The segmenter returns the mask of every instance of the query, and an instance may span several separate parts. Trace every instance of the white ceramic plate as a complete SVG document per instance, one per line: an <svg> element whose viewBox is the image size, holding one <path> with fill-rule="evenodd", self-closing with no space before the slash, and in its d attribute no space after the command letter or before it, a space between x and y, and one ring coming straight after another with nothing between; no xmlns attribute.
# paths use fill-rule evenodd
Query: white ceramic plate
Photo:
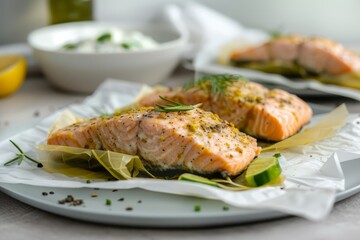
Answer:
<svg viewBox="0 0 360 240"><path fill-rule="evenodd" d="M0 189L9 195L19 200L37 208L56 214L76 219L94 222L119 225L146 227L197 227L234 224L271 219L285 216L287 215L278 211L246 209L229 206L220 201L211 200L153 192L139 189L119 190L115 191L109 190L99 190L88 188L75 189L42 187L17 184L1 184ZM358 159L341 163L345 175L346 187L345 191L337 193L336 200L339 201L351 196L360 191L360 177L357 171L360 167L360 161ZM59 204L58 201L64 199L67 195L71 195L75 198L84 200L84 204L79 206L71 206L67 204ZM315 114L320 114L328 111L330 109L311 104ZM196 205L201 206L201 211L197 212L194 209ZM106 199L110 199L112 204L110 206L106 205ZM92 197L91 194L97 194L97 197ZM45 197L43 192L49 193ZM124 198L122 202L118 200Z"/></svg>
<svg viewBox="0 0 360 240"><path fill-rule="evenodd" d="M31 186L17 184L2 184L0 187L2 191L15 198L34 207L56 214L80 220L100 223L129 226L144 227L162 227L189 228L209 226L216 226L246 223L255 221L272 219L287 216L277 211L245 209L229 206L219 201L209 200L191 197L151 192L139 189L121 190L99 190L87 188L78 189L54 188ZM360 159L344 162L343 161L342 166L344 171L347 190L337 193L336 201L340 201L353 195L360 192L360 177L357 170L360 168ZM84 199L84 204L79 206L71 206L67 204L59 204L58 201L67 197L67 195L72 195L75 199ZM197 212L194 209L196 205L201 206L201 211ZM106 199L111 199L111 206L106 205ZM92 197L91 194L97 194L97 197ZM43 197L43 192L49 193ZM51 190L55 194L49 194Z"/></svg>

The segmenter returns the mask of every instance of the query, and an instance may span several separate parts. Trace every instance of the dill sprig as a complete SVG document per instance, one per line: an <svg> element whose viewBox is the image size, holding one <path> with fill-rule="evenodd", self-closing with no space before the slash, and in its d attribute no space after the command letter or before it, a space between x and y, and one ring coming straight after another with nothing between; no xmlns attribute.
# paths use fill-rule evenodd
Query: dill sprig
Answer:
<svg viewBox="0 0 360 240"><path fill-rule="evenodd" d="M198 79L193 80L183 86L184 89L187 90L193 87L199 87L205 89L209 89L210 92L212 96L219 95L225 95L226 91L226 89L240 79L242 79L242 77L238 75L226 74L223 74L219 75L206 75Z"/></svg>
<svg viewBox="0 0 360 240"><path fill-rule="evenodd" d="M154 110L158 112L172 112L187 111L195 109L198 106L190 106L184 105L180 103L173 101L162 96L159 96L159 98L165 101L171 103L169 104L162 105L156 104L156 108Z"/></svg>
<svg viewBox="0 0 360 240"><path fill-rule="evenodd" d="M43 164L39 162L25 154L21 148L15 143L11 140L9 140L15 147L19 152L20 153L16 154L16 157L10 160L5 163L4 162L4 166L8 166L16 162L18 162L18 164L19 166L24 159L25 158L37 164L37 167L42 168L43 166Z"/></svg>

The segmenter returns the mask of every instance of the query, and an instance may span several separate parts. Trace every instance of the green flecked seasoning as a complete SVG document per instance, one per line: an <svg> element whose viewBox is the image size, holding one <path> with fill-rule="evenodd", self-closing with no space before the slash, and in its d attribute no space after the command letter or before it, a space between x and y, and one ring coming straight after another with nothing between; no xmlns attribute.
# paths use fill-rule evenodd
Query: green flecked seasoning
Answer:
<svg viewBox="0 0 360 240"><path fill-rule="evenodd" d="M200 212L201 210L201 206L199 205L195 205L194 208L195 213L196 212Z"/></svg>
<svg viewBox="0 0 360 240"><path fill-rule="evenodd" d="M223 206L223 211L228 211L229 209L229 207L227 206Z"/></svg>
<svg viewBox="0 0 360 240"><path fill-rule="evenodd" d="M106 204L108 206L110 206L112 203L110 199L106 199L105 205Z"/></svg>

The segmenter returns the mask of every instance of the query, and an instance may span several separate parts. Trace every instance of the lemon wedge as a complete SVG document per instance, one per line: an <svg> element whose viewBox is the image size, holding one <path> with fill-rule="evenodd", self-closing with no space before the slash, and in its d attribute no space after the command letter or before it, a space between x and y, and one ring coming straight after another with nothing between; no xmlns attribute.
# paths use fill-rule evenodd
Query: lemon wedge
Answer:
<svg viewBox="0 0 360 240"><path fill-rule="evenodd" d="M26 72L26 61L24 57L17 55L7 55L5 56L0 56L0 97L4 97L16 92L22 84L24 80Z"/></svg>

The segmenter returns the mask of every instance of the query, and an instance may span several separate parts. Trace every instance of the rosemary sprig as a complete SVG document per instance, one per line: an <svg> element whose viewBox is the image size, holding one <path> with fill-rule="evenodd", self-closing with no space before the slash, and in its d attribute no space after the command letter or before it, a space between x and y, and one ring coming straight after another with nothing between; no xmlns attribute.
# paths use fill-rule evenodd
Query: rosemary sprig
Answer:
<svg viewBox="0 0 360 240"><path fill-rule="evenodd" d="M156 104L156 108L154 110L158 112L172 112L187 111L195 109L198 106L190 106L184 105L180 103L173 101L162 96L159 96L159 98L165 101L170 103L171 104L162 105Z"/></svg>
<svg viewBox="0 0 360 240"><path fill-rule="evenodd" d="M16 157L10 160L5 163L4 162L4 166L8 166L18 161L18 164L19 166L24 159L25 158L35 163L36 163L38 168L42 168L43 166L43 164L39 162L25 154L19 146L11 140L8 140L16 147L19 152L20 153L16 154Z"/></svg>
<svg viewBox="0 0 360 240"><path fill-rule="evenodd" d="M211 90L210 91L211 95L215 96L216 95L225 95L226 91L226 89L240 79L242 79L242 77L238 75L226 74L223 74L219 75L206 75L202 77L199 79L193 80L183 86L184 89L187 90L193 87L198 87Z"/></svg>

